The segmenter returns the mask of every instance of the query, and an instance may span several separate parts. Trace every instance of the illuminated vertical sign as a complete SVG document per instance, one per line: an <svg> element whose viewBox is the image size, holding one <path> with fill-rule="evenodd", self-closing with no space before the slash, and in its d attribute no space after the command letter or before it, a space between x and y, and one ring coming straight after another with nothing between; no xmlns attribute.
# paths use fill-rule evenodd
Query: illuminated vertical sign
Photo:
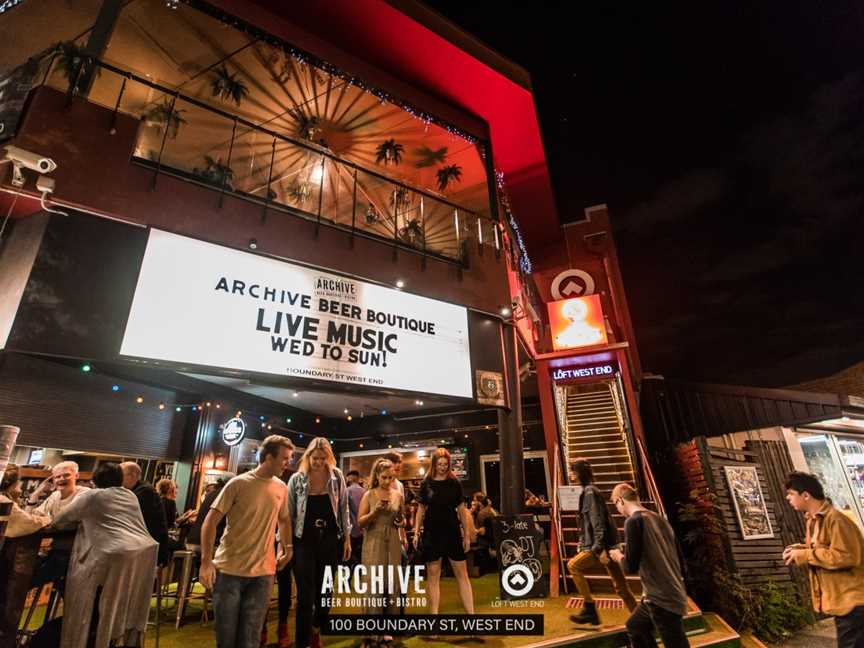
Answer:
<svg viewBox="0 0 864 648"><path fill-rule="evenodd" d="M607 344L606 326L599 295L590 295L583 297L579 297L547 303L552 337L553 349L562 350Z"/></svg>

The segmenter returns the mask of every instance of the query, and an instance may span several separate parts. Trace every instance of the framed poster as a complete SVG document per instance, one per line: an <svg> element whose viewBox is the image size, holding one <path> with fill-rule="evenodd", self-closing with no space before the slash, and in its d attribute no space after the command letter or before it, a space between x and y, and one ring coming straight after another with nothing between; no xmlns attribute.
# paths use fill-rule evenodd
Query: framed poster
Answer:
<svg viewBox="0 0 864 648"><path fill-rule="evenodd" d="M558 486L557 491L559 506L562 511L579 511L579 504L583 488L582 486Z"/></svg>
<svg viewBox="0 0 864 648"><path fill-rule="evenodd" d="M724 470L743 539L748 540L767 538L773 538L774 534L771 525L768 512L755 466L724 466Z"/></svg>

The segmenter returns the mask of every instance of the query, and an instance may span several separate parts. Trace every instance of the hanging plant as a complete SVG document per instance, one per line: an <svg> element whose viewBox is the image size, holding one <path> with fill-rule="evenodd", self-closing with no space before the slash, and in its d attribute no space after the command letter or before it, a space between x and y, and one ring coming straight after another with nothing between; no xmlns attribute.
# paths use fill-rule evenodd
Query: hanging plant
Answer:
<svg viewBox="0 0 864 648"><path fill-rule="evenodd" d="M222 164L221 158L215 159L210 156L204 155L205 166L203 169L193 168L193 173L205 181L221 187L223 185L233 190L232 183L234 176L234 172L228 165Z"/></svg>
<svg viewBox="0 0 864 648"><path fill-rule="evenodd" d="M298 133L300 137L311 141L315 141L317 136L322 132L320 119L316 116L293 113L298 123Z"/></svg>
<svg viewBox="0 0 864 648"><path fill-rule="evenodd" d="M399 187L393 191L390 197L390 204L394 209L397 214L401 211L405 211L410 205L412 201L412 197L409 191L406 187Z"/></svg>
<svg viewBox="0 0 864 648"><path fill-rule="evenodd" d="M367 207L365 213L365 219L367 224L371 225L375 224L381 220L381 217L378 211L373 204L370 203Z"/></svg>
<svg viewBox="0 0 864 648"><path fill-rule="evenodd" d="M437 172L438 189L443 192L452 183L460 182L461 178L462 170L461 166L453 164L442 167Z"/></svg>
<svg viewBox="0 0 864 648"><path fill-rule="evenodd" d="M415 168L426 168L435 166L439 164L445 164L448 152L448 147L441 147L435 151L424 145L414 151L415 156L419 159L415 163Z"/></svg>
<svg viewBox="0 0 864 648"><path fill-rule="evenodd" d="M215 70L211 85L212 96L224 100L233 100L239 108L244 98L248 96L249 90L243 81L238 78L238 73L230 74L226 65L223 64Z"/></svg>
<svg viewBox="0 0 864 648"><path fill-rule="evenodd" d="M188 123L180 114L186 110L180 110L172 107L172 102L166 98L162 103L157 105L146 114L146 120L152 124L158 126L160 133L167 129L168 136L172 139L176 139L179 133L181 126Z"/></svg>
<svg viewBox="0 0 864 648"><path fill-rule="evenodd" d="M376 148L376 163L379 164L383 163L387 167L391 162L398 166L401 161L402 155L404 151L404 146L396 142L395 139L387 139Z"/></svg>
<svg viewBox="0 0 864 648"><path fill-rule="evenodd" d="M300 205L304 204L311 198L312 190L309 184L301 181L295 180L288 188L286 193L291 200Z"/></svg>
<svg viewBox="0 0 864 648"><path fill-rule="evenodd" d="M95 68L95 75L99 76L101 69L95 66L95 61L93 57L85 52L84 48L78 45L73 41L67 41L63 42L58 42L54 47L57 57L57 64L67 81L71 84Z"/></svg>
<svg viewBox="0 0 864 648"><path fill-rule="evenodd" d="M424 236L422 224L419 219L410 219L404 227L399 230L399 238L404 241L413 246L422 247L424 239Z"/></svg>

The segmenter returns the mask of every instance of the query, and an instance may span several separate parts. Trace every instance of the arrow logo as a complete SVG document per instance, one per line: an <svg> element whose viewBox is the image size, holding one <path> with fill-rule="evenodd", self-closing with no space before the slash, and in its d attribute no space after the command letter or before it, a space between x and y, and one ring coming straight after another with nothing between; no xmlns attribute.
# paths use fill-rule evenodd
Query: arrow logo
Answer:
<svg viewBox="0 0 864 648"><path fill-rule="evenodd" d="M572 295L578 296L582 294L585 290L584 286L575 281L569 281L566 285L561 291L561 294L566 297L570 297Z"/></svg>

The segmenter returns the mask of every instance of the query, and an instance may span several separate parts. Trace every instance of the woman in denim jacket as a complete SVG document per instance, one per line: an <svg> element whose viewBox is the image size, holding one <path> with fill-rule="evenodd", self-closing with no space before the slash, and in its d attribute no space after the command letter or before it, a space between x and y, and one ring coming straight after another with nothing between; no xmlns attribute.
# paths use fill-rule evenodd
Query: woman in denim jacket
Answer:
<svg viewBox="0 0 864 648"><path fill-rule="evenodd" d="M330 567L334 574L340 560L347 561L351 554L350 533L351 527L346 484L342 472L337 468L333 452L327 439L319 437L312 440L301 459L298 470L288 481L288 504L294 535L294 575L297 583L296 648L321 648L320 629L326 625L330 608L325 604L331 593L322 595L321 588L326 567Z"/></svg>

